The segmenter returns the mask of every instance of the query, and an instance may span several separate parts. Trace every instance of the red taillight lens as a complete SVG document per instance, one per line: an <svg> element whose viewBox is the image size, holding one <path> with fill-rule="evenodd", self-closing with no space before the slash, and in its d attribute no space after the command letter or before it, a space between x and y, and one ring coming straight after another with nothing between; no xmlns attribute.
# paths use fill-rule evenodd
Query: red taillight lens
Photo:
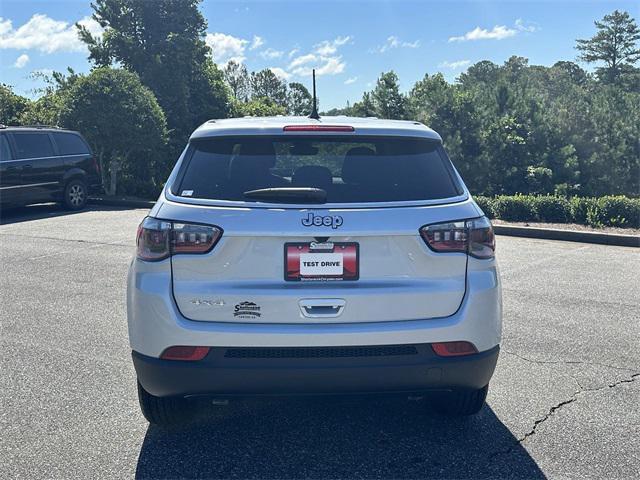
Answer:
<svg viewBox="0 0 640 480"><path fill-rule="evenodd" d="M166 360L195 361L202 360L208 353L210 349L209 347L197 346L175 346L167 348L162 354L160 358Z"/></svg>
<svg viewBox="0 0 640 480"><path fill-rule="evenodd" d="M200 254L209 252L215 246L223 231L217 227L204 225L170 222L147 217L143 221L138 228L137 241L137 258L147 261L157 261L167 258L172 254L191 253Z"/></svg>
<svg viewBox="0 0 640 480"><path fill-rule="evenodd" d="M420 232L423 238L429 247L435 251L440 252L466 252L467 248L467 231L465 221L460 222L444 223L440 224L430 225L423 227Z"/></svg>
<svg viewBox="0 0 640 480"><path fill-rule="evenodd" d="M445 357L457 356L461 356L473 354L477 353L477 349L472 343L464 341L456 341L452 342L433 343L432 348L437 355Z"/></svg>
<svg viewBox="0 0 640 480"><path fill-rule="evenodd" d="M428 225L420 229L420 234L429 247L436 252L464 252L474 257L484 259L493 257L495 249L495 238L492 226L489 220L485 216L480 218L464 221Z"/></svg>
<svg viewBox="0 0 640 480"><path fill-rule="evenodd" d="M345 126L337 125L333 126L329 125L293 125L289 126L285 126L282 131L289 132L354 132L355 130L353 126Z"/></svg>
<svg viewBox="0 0 640 480"><path fill-rule="evenodd" d="M149 217L146 217L138 227L137 236L137 257L143 260L150 261L158 261L167 258L170 254L170 236L171 226L170 222L164 221Z"/></svg>
<svg viewBox="0 0 640 480"><path fill-rule="evenodd" d="M172 228L172 239L171 241L172 253L206 253L211 250L221 235L221 230L217 227L201 225L191 224L173 223Z"/></svg>
<svg viewBox="0 0 640 480"><path fill-rule="evenodd" d="M468 233L468 253L474 257L484 259L494 257L495 251L495 235L491 223L488 218L484 217L479 218L467 221Z"/></svg>

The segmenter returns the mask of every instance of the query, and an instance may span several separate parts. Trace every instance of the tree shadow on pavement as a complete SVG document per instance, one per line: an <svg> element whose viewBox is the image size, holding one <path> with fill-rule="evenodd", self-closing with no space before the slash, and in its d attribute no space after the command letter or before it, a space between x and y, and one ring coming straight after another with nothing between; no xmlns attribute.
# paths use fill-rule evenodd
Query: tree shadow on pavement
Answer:
<svg viewBox="0 0 640 480"><path fill-rule="evenodd" d="M37 204L21 207L2 207L0 210L0 225L6 225L42 219L67 216L79 214L93 210L122 210L127 208L89 205L85 209L74 211L63 208L60 204L54 203L45 203L43 204Z"/></svg>
<svg viewBox="0 0 640 480"><path fill-rule="evenodd" d="M439 416L430 410L426 401L375 398L325 398L253 401L247 401L225 407L209 407L194 423L171 430L150 426L140 452L136 474L136 478L252 478L261 479L296 478L546 478L535 462L487 405L477 416L459 419Z"/></svg>

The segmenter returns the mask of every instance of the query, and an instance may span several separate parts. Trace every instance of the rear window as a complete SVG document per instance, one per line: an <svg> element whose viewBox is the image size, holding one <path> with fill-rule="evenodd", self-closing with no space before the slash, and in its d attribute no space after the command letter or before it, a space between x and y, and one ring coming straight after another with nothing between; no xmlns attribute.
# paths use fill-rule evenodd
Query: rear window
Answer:
<svg viewBox="0 0 640 480"><path fill-rule="evenodd" d="M48 133L26 133L13 133L13 137L16 145L16 155L17 159L39 158L46 157L51 157L55 155L54 153L53 146L49 137Z"/></svg>
<svg viewBox="0 0 640 480"><path fill-rule="evenodd" d="M84 141L77 135L72 133L56 132L53 135L61 155L65 155L86 154L90 153L88 148Z"/></svg>
<svg viewBox="0 0 640 480"><path fill-rule="evenodd" d="M395 137L300 137L247 137L220 137L192 141L190 148L190 156L173 193L182 197L239 201L247 201L243 192L266 188L289 187L311 187L327 191L327 203L349 203L429 200L453 197L463 193L440 142L419 138Z"/></svg>
<svg viewBox="0 0 640 480"><path fill-rule="evenodd" d="M0 135L0 161L6 161L11 159L11 154L9 146L7 139L5 135Z"/></svg>

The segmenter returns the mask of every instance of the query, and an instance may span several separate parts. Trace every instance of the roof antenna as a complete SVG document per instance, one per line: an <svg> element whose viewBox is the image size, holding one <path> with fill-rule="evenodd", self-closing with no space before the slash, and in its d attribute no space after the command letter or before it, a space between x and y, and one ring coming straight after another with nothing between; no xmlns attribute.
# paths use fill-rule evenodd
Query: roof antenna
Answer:
<svg viewBox="0 0 640 480"><path fill-rule="evenodd" d="M309 118L318 120L320 119L320 115L318 114L317 107L316 88L315 73L315 69L312 70L313 84L313 99L312 110L309 116Z"/></svg>

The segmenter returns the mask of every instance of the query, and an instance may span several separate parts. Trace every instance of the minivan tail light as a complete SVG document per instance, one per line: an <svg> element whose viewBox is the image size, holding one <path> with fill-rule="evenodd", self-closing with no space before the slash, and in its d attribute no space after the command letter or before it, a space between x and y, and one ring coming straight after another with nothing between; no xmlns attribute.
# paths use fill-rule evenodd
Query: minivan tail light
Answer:
<svg viewBox="0 0 640 480"><path fill-rule="evenodd" d="M288 132L354 132L355 130L353 126L335 125L291 125L283 127L283 131Z"/></svg>
<svg viewBox="0 0 640 480"><path fill-rule="evenodd" d="M201 254L208 253L216 244L223 232L220 228L213 226L172 222L146 217L138 228L137 239L137 257L142 260L149 261L157 261L165 259L174 254Z"/></svg>
<svg viewBox="0 0 640 480"><path fill-rule="evenodd" d="M491 223L487 217L480 217L479 218L463 221L451 222L428 225L421 228L420 233L424 241L433 251L440 252L456 252L467 253L476 258L484 259L493 257L495 250L495 237Z"/></svg>

